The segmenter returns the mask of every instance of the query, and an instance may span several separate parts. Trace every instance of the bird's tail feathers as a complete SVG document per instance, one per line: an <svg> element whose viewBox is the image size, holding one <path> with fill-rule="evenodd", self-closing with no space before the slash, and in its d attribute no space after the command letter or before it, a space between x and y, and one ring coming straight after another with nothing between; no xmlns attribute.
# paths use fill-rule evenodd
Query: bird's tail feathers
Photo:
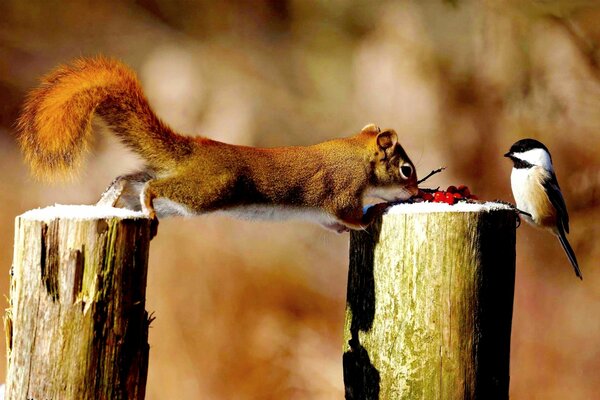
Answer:
<svg viewBox="0 0 600 400"><path fill-rule="evenodd" d="M582 275L574 252L571 246L566 237L566 235L563 229L559 227L558 232L558 237L563 248L568 258L574 269L576 275L582 280Z"/></svg>

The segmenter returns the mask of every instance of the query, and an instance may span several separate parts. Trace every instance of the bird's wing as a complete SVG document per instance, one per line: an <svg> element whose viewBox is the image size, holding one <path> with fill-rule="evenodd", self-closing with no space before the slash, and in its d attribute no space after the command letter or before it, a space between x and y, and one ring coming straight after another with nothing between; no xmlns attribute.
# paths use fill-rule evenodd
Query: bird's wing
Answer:
<svg viewBox="0 0 600 400"><path fill-rule="evenodd" d="M552 171L548 176L542 183L543 186L552 204L555 208L558 214L558 222L562 227L567 234L569 231L569 218L565 202L563 197L555 175Z"/></svg>

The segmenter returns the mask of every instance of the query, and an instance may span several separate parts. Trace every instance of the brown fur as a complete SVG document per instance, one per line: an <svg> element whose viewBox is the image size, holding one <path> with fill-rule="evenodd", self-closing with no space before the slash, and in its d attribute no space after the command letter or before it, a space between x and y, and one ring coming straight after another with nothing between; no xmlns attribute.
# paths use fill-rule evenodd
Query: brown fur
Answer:
<svg viewBox="0 0 600 400"><path fill-rule="evenodd" d="M45 77L41 85L29 95L19 121L20 145L34 173L41 177L64 176L78 169L91 135L91 119L94 114L102 118L122 141L148 163L148 169L142 173L123 177L120 187L129 192L127 199L136 199L133 183L144 183L142 204L131 204L131 200L120 204L134 208L145 206L153 214L153 199L166 198L197 214L252 205L282 206L318 210L332 216L344 226L357 229L367 225L372 217L363 215L363 196L368 188L380 187L391 188L408 196L417 192L415 168L398 142L396 133L391 130L382 132L374 125L367 126L358 134L348 138L333 140L311 146L264 149L226 144L205 138L192 138L177 134L159 120L151 109L133 72L122 63L104 58L77 60L71 65L61 67ZM403 177L399 170L402 165L408 165L413 169L409 177Z"/></svg>

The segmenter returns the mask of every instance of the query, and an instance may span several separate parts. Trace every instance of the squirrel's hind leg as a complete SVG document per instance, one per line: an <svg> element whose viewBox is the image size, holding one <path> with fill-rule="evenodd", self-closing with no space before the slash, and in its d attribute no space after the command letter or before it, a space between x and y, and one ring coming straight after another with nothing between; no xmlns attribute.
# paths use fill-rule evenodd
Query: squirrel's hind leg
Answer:
<svg viewBox="0 0 600 400"><path fill-rule="evenodd" d="M149 215L154 211L159 219L172 216L193 216L219 210L224 210L237 205L234 201L238 188L234 177L224 174L220 176L214 176L209 180L204 181L188 174L179 174L175 176L170 176L153 179L146 183L141 193L140 202L145 213Z"/></svg>
<svg viewBox="0 0 600 400"><path fill-rule="evenodd" d="M178 190L180 185L177 178L163 178L161 179L154 179L147 182L140 191L138 201L141 206L141 210L152 219L179 215L181 216L194 215L181 201L177 201L178 194L181 195Z"/></svg>

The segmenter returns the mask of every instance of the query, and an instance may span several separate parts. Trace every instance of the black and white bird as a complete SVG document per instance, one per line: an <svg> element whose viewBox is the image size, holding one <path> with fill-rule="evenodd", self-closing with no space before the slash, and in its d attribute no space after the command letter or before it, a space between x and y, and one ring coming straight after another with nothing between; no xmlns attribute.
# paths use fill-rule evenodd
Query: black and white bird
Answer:
<svg viewBox="0 0 600 400"><path fill-rule="evenodd" d="M510 158L513 162L513 167L511 175L511 186L517 209L522 212L523 218L530 224L550 231L557 236L577 276L582 279L581 272L575 254L566 237L569 230L569 219L567 209L554 170L550 153L544 144L534 139L527 138L517 141L504 156Z"/></svg>

